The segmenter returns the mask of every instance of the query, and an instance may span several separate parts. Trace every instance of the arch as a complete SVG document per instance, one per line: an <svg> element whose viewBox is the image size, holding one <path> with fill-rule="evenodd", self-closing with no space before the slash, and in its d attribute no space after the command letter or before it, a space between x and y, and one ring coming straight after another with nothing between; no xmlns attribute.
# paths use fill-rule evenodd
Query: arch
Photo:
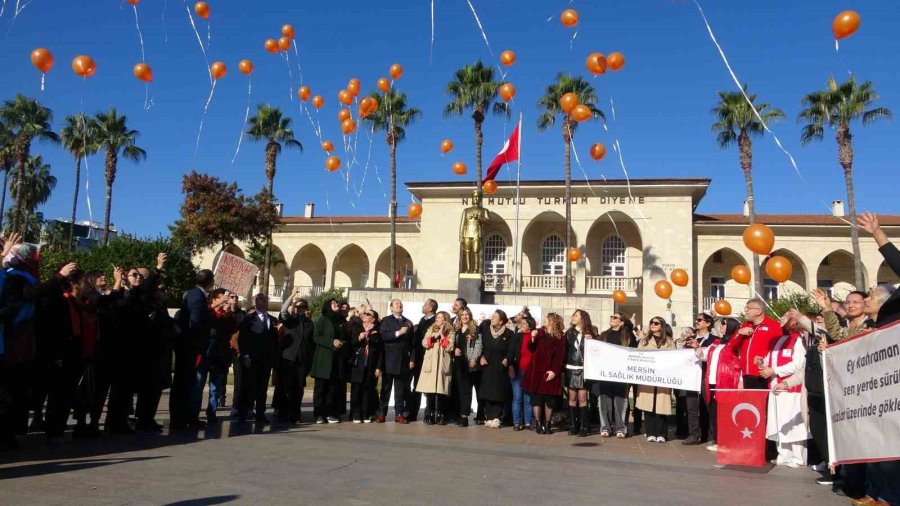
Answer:
<svg viewBox="0 0 900 506"><path fill-rule="evenodd" d="M232 243L227 245L222 249L221 249L214 255L212 264L211 264L210 268L214 270L223 252L226 252L231 254L237 256L242 259L246 259L246 256L242 249L233 243Z"/></svg>
<svg viewBox="0 0 900 506"><path fill-rule="evenodd" d="M560 276L565 273L566 253L565 241L559 234L551 233L541 241L541 274Z"/></svg>
<svg viewBox="0 0 900 506"><path fill-rule="evenodd" d="M367 285L370 273L369 268L369 260L364 250L359 246L355 244L349 244L340 250L336 255L333 261L331 286L337 288L360 288Z"/></svg>
<svg viewBox="0 0 900 506"><path fill-rule="evenodd" d="M323 251L316 245L311 243L303 246L294 256L291 263L290 270L294 287L321 287L325 286L327 266L327 261Z"/></svg>
<svg viewBox="0 0 900 506"><path fill-rule="evenodd" d="M631 217L620 211L610 211L599 216L592 224L587 234L585 245L585 259L587 272L592 276L641 277L643 268L643 243L639 228ZM624 248L623 257L619 258L620 270L612 265L607 265L604 261L604 245L610 246L609 241L616 241L616 237L620 240Z"/></svg>
<svg viewBox="0 0 900 506"><path fill-rule="evenodd" d="M495 274L500 275L509 273L508 244L501 234L495 232L491 234L485 239L483 247L483 272L486 274Z"/></svg>
<svg viewBox="0 0 900 506"><path fill-rule="evenodd" d="M784 257L790 261L792 266L792 274L790 279L783 284L779 284L769 278L765 271L765 259L761 259L762 263L761 268L761 275L763 279L764 296L768 299L767 291L776 290L779 297L787 294L796 293L806 293L807 291L809 277L807 271L806 265L798 255L787 249L779 249L772 252L772 256L780 256Z"/></svg>
<svg viewBox="0 0 900 506"><path fill-rule="evenodd" d="M493 212L489 211L489 221L483 225L482 232L482 236L484 240L482 244L482 272L487 274L494 273L512 274L515 270L515 253L513 249L514 240L510 229L505 219ZM488 253L487 249L488 241L493 237L499 237L505 245L503 255L506 259L502 263L503 267L502 271L493 271L489 270L489 261L487 257ZM462 262L462 255L459 260Z"/></svg>
<svg viewBox="0 0 900 506"><path fill-rule="evenodd" d="M882 261L878 269L877 274L876 280L877 284L888 284L895 285L900 283L900 277L887 265L887 261Z"/></svg>
<svg viewBox="0 0 900 506"><path fill-rule="evenodd" d="M393 287L393 283L396 273L390 273L390 246L388 246L379 256L376 262L374 285L375 288L389 288ZM404 279L403 286L409 286L411 281L413 288L415 285L415 274L414 265L411 256L407 250L398 244L396 247L396 255L397 267Z"/></svg>
<svg viewBox="0 0 900 506"><path fill-rule="evenodd" d="M733 249L727 247L716 250L703 263L700 272L700 280L701 292L704 298L703 310L708 310L712 305L713 301L720 299L746 300L751 297L752 291L748 286L739 283L731 279L731 270L738 265L748 266L743 256Z"/></svg>
<svg viewBox="0 0 900 506"><path fill-rule="evenodd" d="M564 217L555 211L544 211L533 218L527 225L522 236L522 275L542 275L542 250L546 238L552 235L560 236L564 244L566 233L566 223ZM578 245L576 234L572 230L573 245Z"/></svg>
<svg viewBox="0 0 900 506"><path fill-rule="evenodd" d="M818 265L816 275L816 283L817 287L830 290L833 297L839 300L843 300L849 292L857 289L866 290L868 276L864 265L863 269L863 286L858 288L855 284L854 259L851 253L841 248L826 255Z"/></svg>
<svg viewBox="0 0 900 506"><path fill-rule="evenodd" d="M292 287L292 279L289 272L289 267L286 262L284 255L280 248L273 244L271 248L270 257L269 288L269 293L270 297L280 298L283 291L289 291Z"/></svg>

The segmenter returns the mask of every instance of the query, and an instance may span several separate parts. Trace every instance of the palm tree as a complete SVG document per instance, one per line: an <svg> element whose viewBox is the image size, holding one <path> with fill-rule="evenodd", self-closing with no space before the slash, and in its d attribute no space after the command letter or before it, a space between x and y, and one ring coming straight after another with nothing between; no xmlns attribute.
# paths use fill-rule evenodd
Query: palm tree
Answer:
<svg viewBox="0 0 900 506"><path fill-rule="evenodd" d="M146 159L146 151L135 144L139 131L128 129L126 125L126 115L118 115L116 108L111 107L108 113L98 113L94 121L95 129L94 147L98 150L105 150L105 171L106 195L103 244L108 244L109 240L112 194L112 187L116 177L117 165L119 154L136 163Z"/></svg>
<svg viewBox="0 0 900 506"><path fill-rule="evenodd" d="M294 131L290 127L292 122L291 118L283 117L281 109L267 104L258 106L257 114L249 120L247 134L253 141L266 141L265 154L265 173L267 180L267 192L274 200L274 180L276 172L277 158L283 147L303 149L302 144L294 138ZM265 260L263 267L263 279L262 292L268 295L269 271L271 264L271 237L266 240Z"/></svg>
<svg viewBox="0 0 900 506"><path fill-rule="evenodd" d="M723 149L737 143L739 150L739 159L744 175L750 224L755 224L755 201L752 174L752 143L751 136L760 136L764 134L764 128L745 97L745 92L766 124L785 118L784 113L766 103L756 104L756 95L749 94L746 83L743 87L743 92L718 92L719 102L711 111L718 119L712 126L712 131L717 133L717 144ZM758 255L754 254L752 263L754 288L757 294L762 294L762 279Z"/></svg>
<svg viewBox="0 0 900 506"><path fill-rule="evenodd" d="M391 189L390 211L391 235L390 258L390 277L397 273L396 258L396 223L397 209L396 186L396 154L397 144L405 139L406 132L405 128L420 118L422 113L419 109L407 106L407 95L392 89L383 95L377 92L372 92L370 96L378 101L378 108L364 119L371 122L374 130L381 130L387 133L385 138L390 151Z"/></svg>
<svg viewBox="0 0 900 506"><path fill-rule="evenodd" d="M26 181L25 175L26 165L29 161L31 144L34 139L56 143L60 140L51 127L52 111L33 99L17 94L13 100L7 100L0 110L0 115L11 133L13 140L13 154L17 169L18 176L17 181L20 186ZM15 201L18 210L15 214L17 220L25 216L24 202ZM21 228L22 223L14 221L10 226L13 231ZM21 195L25 193L24 188L18 188L17 194Z"/></svg>
<svg viewBox="0 0 900 506"><path fill-rule="evenodd" d="M74 188L71 221L68 237L68 244L74 248L74 227L76 220L80 181L80 171L82 159L97 152L94 136L95 125L93 120L82 113L75 115L70 115L65 118L65 125L61 132L61 140L64 147L75 159Z"/></svg>
<svg viewBox="0 0 900 506"><path fill-rule="evenodd" d="M57 178L50 173L50 166L44 163L41 156L30 157L25 167L24 180L19 179L19 172L14 173L12 182L11 195L17 202L21 202L22 206L11 209L11 214L17 222L22 223L23 236L28 240L38 240L39 238L28 235L32 230L31 221L34 216L37 207L47 202L57 182ZM17 215L21 211L25 213L21 215Z"/></svg>
<svg viewBox="0 0 900 506"><path fill-rule="evenodd" d="M471 109L474 122L476 162L476 176L475 185L480 194L482 190L481 184L482 178L482 147L483 143L482 124L485 119L485 114L490 110L496 115L509 115L509 109L506 103L497 100L498 91L502 83L494 78L494 69L490 66L486 66L479 60L472 65L466 65L455 72L453 80L446 85L446 93L452 97L452 101L445 106L443 113L445 117L461 115L467 110Z"/></svg>
<svg viewBox="0 0 900 506"><path fill-rule="evenodd" d="M864 289L864 280L859 245L859 236L856 224L856 212L852 173L852 167L854 154L850 124L856 120L861 120L864 127L878 120L892 118L892 112L883 106L869 109L879 98L871 80L858 85L852 76L845 83L837 84L832 77L828 81L828 89L811 93L803 97L802 104L807 107L799 113L799 121L806 123L801 131L801 143L806 144L815 140L821 140L824 135L824 127L827 126L836 131L839 163L843 170L847 192L852 246L854 259L855 284L858 289Z"/></svg>
<svg viewBox="0 0 900 506"><path fill-rule="evenodd" d="M578 97L580 103L588 107L592 111L592 116L605 119L605 115L596 107L597 97L596 91L592 84L583 78L560 73L556 78L555 82L547 86L544 96L539 99L538 106L544 110L538 119L538 129L543 131L556 124L556 115L563 115L562 126L562 133L564 144L565 205L566 237L566 249L572 246L571 207L571 145L578 123L562 110L560 106L560 98L567 93L575 93ZM571 271L571 263L566 258L565 280L566 294L572 294Z"/></svg>
<svg viewBox="0 0 900 506"><path fill-rule="evenodd" d="M13 136L9 128L0 120L0 169L4 174L3 181L2 196L0 196L0 228L1 230L4 216L9 174L15 164L15 157L13 140Z"/></svg>

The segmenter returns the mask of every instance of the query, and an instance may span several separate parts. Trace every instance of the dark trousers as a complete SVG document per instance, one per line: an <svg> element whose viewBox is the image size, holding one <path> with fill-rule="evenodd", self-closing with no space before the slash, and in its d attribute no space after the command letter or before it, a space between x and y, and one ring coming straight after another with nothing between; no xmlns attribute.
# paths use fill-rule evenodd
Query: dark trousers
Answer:
<svg viewBox="0 0 900 506"><path fill-rule="evenodd" d="M194 367L196 351L187 347L177 347L175 350L175 356L173 380L169 398L169 402L170 418L172 423L186 423L191 420L189 411L189 400L190 392L193 387L195 382Z"/></svg>
<svg viewBox="0 0 900 506"><path fill-rule="evenodd" d="M377 379L367 371L361 383L351 383L350 419L357 418L364 420L374 415L378 408L379 404L376 388Z"/></svg>
<svg viewBox="0 0 900 506"><path fill-rule="evenodd" d="M668 426L667 428L668 420L668 416L649 412L644 412L644 420L646 427L646 431L647 436L661 437L666 438L668 437Z"/></svg>
<svg viewBox="0 0 900 506"><path fill-rule="evenodd" d="M235 409L238 407L241 401L240 388L238 388L242 381L243 363L236 357L232 364L233 380L233 394L232 405Z"/></svg>
<svg viewBox="0 0 900 506"><path fill-rule="evenodd" d="M453 376L456 398L456 405L458 409L457 414L461 417L468 417L470 413L472 400L473 376L477 374L480 378L480 371L470 372L461 372L458 368Z"/></svg>
<svg viewBox="0 0 900 506"><path fill-rule="evenodd" d="M448 396L434 393L425 394L426 399L425 416L441 415L446 416L447 412L447 405L449 400Z"/></svg>
<svg viewBox="0 0 900 506"><path fill-rule="evenodd" d="M686 398L683 391L675 390L673 391L676 400L675 419L675 438L685 438L688 433L688 416L686 402Z"/></svg>
<svg viewBox="0 0 900 506"><path fill-rule="evenodd" d="M712 396L708 405L709 427L709 438L713 443L717 442L717 401Z"/></svg>
<svg viewBox="0 0 900 506"><path fill-rule="evenodd" d="M817 460L809 459L815 463L823 461L829 462L829 453L827 439L827 422L825 400L824 396L814 395L808 394L807 399L808 408L809 428L812 438L812 443L809 448L811 456Z"/></svg>
<svg viewBox="0 0 900 506"><path fill-rule="evenodd" d="M422 362L420 360L413 371L414 379L412 388L408 387L408 391L405 396L404 405L404 413L408 413L406 416L412 420L416 419L421 408L421 404L422 394L416 390L421 372Z"/></svg>
<svg viewBox="0 0 900 506"><path fill-rule="evenodd" d="M392 390L394 395L394 408L396 416L401 416L404 412L404 404L405 396L409 383L409 379L408 375L397 375L383 374L380 396L380 411L382 416L387 416L389 401Z"/></svg>
<svg viewBox="0 0 900 506"><path fill-rule="evenodd" d="M255 404L255 413L257 417L265 416L268 385L271 373L271 369L268 365L252 362L250 367L245 367L243 372L242 381L240 387L242 392L241 396L242 404L239 408L240 414L244 416Z"/></svg>
<svg viewBox="0 0 900 506"><path fill-rule="evenodd" d="M0 445L10 445L13 441L13 437L17 434L25 434L27 427L28 409L27 386L29 382L28 373L32 364L6 364L0 363Z"/></svg>
<svg viewBox="0 0 900 506"><path fill-rule="evenodd" d="M135 413L139 422L149 423L154 422L157 412L163 389L159 381L153 380L145 381L138 391Z"/></svg>
<svg viewBox="0 0 900 506"><path fill-rule="evenodd" d="M633 434L638 435L643 434L643 412L638 409L629 407L633 420ZM632 400L631 405L636 406L637 392L636 386L632 386L630 390Z"/></svg>
<svg viewBox="0 0 900 506"><path fill-rule="evenodd" d="M490 420L502 418L504 409L505 402L489 401L479 401L479 407L483 404L485 405L484 410L484 415L487 420Z"/></svg>
<svg viewBox="0 0 900 506"><path fill-rule="evenodd" d="M338 393L343 398L343 393L339 391L341 386L345 384L336 379L324 379L316 378L314 386L314 396L313 400L315 417L327 417L331 416L336 417L340 414L337 404Z"/></svg>
<svg viewBox="0 0 900 506"><path fill-rule="evenodd" d="M279 416L294 421L299 421L301 418L301 408L307 374L306 367L300 362L295 362L281 358L279 363L278 372L280 387L276 390L276 394L280 394L281 396L277 403Z"/></svg>
<svg viewBox="0 0 900 506"><path fill-rule="evenodd" d="M879 499L895 505L900 504L900 460L895 460L891 461L881 462L867 464L866 477L866 495L876 499Z"/></svg>
<svg viewBox="0 0 900 506"><path fill-rule="evenodd" d="M62 436L65 430L70 413L74 403L77 383L81 370L81 363L76 359L64 359L61 365L51 364L48 370L47 387L46 436Z"/></svg>
<svg viewBox="0 0 900 506"><path fill-rule="evenodd" d="M702 399L699 392L687 391L684 398L685 402L687 424L688 436L705 441L708 437L709 412L705 403Z"/></svg>

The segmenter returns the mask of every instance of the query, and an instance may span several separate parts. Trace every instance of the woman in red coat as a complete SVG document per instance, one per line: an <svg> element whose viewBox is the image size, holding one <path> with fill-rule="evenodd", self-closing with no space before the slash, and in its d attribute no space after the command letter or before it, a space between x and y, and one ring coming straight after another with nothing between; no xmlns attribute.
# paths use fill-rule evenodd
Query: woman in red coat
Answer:
<svg viewBox="0 0 900 506"><path fill-rule="evenodd" d="M531 332L528 348L533 353L530 364L526 371L522 380L522 388L529 394L538 434L551 434L551 422L553 411L558 408L561 400L562 387L560 378L565 357L566 349L566 341L564 337L564 325L561 316L555 313L548 313L544 327Z"/></svg>

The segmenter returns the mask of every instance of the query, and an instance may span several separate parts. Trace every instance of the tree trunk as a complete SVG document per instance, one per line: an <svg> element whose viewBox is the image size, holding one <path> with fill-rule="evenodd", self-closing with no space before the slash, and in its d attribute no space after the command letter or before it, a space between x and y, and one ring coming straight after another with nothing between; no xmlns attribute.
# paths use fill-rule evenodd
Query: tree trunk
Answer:
<svg viewBox="0 0 900 506"><path fill-rule="evenodd" d="M20 136L16 141L16 152L18 156L17 170L18 176L16 183L16 198L15 207L16 211L13 216L10 230L19 230L21 225L20 221L24 215L25 209L24 195L25 191L25 167L30 154L30 140L26 137Z"/></svg>
<svg viewBox="0 0 900 506"><path fill-rule="evenodd" d="M749 222L751 225L755 223L755 200L753 187L752 170L752 142L746 131L742 131L738 138L740 161L744 176L749 213ZM763 281L761 273L761 268L758 254L753 253L752 258L752 264L751 268L753 277L752 281L756 296L763 297Z"/></svg>
<svg viewBox="0 0 900 506"><path fill-rule="evenodd" d="M396 273L396 223L397 211L396 188L396 142L393 137L389 140L390 148L390 162L391 184L391 195L389 215L390 215L390 269L389 277L392 288Z"/></svg>
<svg viewBox="0 0 900 506"><path fill-rule="evenodd" d="M277 151L277 143L269 142L266 147L265 154L265 171L267 179L267 190L272 202L275 203L274 190L274 179L276 171ZM271 235L267 235L266 239L264 259L262 274L261 292L269 297L269 278L271 258Z"/></svg>
<svg viewBox="0 0 900 506"><path fill-rule="evenodd" d="M103 244L107 246L109 241L110 223L111 210L112 194L112 184L107 181L106 188L105 217L104 228Z"/></svg>
<svg viewBox="0 0 900 506"><path fill-rule="evenodd" d="M563 253L565 265L565 277L564 281L566 294L572 294L571 277L571 263L568 258L568 248L571 247L572 238L571 215L571 147L572 133L567 117L563 124L563 136L565 141L564 156L565 192L565 217L566 231L565 248Z"/></svg>
<svg viewBox="0 0 900 506"><path fill-rule="evenodd" d="M76 156L76 162L74 180L74 191L72 211L69 235L68 236L68 248L70 251L74 251L74 227L76 219L80 180L80 176L81 156Z"/></svg>
<svg viewBox="0 0 900 506"><path fill-rule="evenodd" d="M484 120L484 114L480 111L476 109L473 113L475 136L476 173L475 190L478 191L479 197L483 196L482 183L483 174L482 171L482 151L483 141L482 124Z"/></svg>
<svg viewBox="0 0 900 506"><path fill-rule="evenodd" d="M116 174L117 166L117 152L111 148L107 150L105 161L106 196L103 242L104 245L108 245L109 240L111 212L112 190Z"/></svg>
<svg viewBox="0 0 900 506"><path fill-rule="evenodd" d="M6 167L4 171L3 186L2 193L2 197L0 197L0 230L2 230L3 220L4 222L5 207L5 203L7 192L8 185L9 171L13 169L10 167Z"/></svg>
<svg viewBox="0 0 900 506"><path fill-rule="evenodd" d="M853 187L852 168L854 154L852 146L852 136L849 129L849 125L842 123L839 128L836 137L838 145L839 159L844 172L847 195L854 268L854 282L856 290L866 290L859 243L859 232L856 223L856 217L855 196Z"/></svg>

